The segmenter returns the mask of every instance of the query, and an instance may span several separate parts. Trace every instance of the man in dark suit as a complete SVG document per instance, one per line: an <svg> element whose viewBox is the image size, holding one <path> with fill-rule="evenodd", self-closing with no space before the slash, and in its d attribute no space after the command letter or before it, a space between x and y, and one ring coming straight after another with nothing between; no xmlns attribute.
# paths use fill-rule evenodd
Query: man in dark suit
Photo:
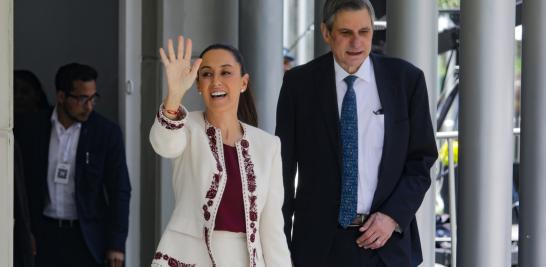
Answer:
<svg viewBox="0 0 546 267"><path fill-rule="evenodd" d="M15 135L20 145L23 154L32 230L36 240L36 263L37 267L48 266L104 266L108 260L108 266L122 266L124 258L125 244L128 232L128 220L130 193L131 189L120 127L92 110L99 97L96 87L97 72L89 66L73 63L61 67L57 72L55 81L57 102L53 111L28 114L18 114L15 123Z"/></svg>
<svg viewBox="0 0 546 267"><path fill-rule="evenodd" d="M346 267L367 266L416 266L423 261L415 215L431 182L429 170L438 156L430 117L426 85L422 71L403 60L370 54L373 32L373 9L368 0L326 0L321 31L332 51L304 65L286 72L278 103L276 133L281 138L285 193L283 211L285 218L285 231L295 266L342 266ZM294 190L296 170L298 174L297 194Z"/></svg>

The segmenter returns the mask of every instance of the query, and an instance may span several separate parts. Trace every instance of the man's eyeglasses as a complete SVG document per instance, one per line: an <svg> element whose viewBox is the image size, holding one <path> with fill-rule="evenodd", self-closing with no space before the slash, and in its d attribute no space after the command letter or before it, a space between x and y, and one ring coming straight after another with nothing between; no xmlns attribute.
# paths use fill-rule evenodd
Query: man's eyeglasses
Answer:
<svg viewBox="0 0 546 267"><path fill-rule="evenodd" d="M100 94L96 93L95 94L91 96L83 95L75 95L68 93L65 94L69 97L70 97L74 98L77 102L79 105L88 104L90 101L92 105L95 105L100 99Z"/></svg>

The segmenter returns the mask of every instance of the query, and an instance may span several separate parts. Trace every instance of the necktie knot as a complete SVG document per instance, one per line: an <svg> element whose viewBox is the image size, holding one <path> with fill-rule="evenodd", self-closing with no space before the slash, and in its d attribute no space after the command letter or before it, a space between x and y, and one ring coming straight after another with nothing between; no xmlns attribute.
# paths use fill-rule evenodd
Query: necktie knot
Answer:
<svg viewBox="0 0 546 267"><path fill-rule="evenodd" d="M353 88L354 81L358 78L356 77L358 76L350 75L348 76L343 79L346 84L347 84L348 88Z"/></svg>

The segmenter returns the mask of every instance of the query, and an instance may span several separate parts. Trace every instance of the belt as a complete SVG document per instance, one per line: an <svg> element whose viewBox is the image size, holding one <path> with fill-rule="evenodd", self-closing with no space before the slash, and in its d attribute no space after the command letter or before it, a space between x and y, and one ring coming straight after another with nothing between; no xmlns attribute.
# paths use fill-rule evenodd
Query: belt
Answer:
<svg viewBox="0 0 546 267"><path fill-rule="evenodd" d="M52 218L45 216L44 216L47 222L54 224L60 228L72 228L78 225L78 220L74 220L62 219Z"/></svg>
<svg viewBox="0 0 546 267"><path fill-rule="evenodd" d="M357 216L352 220L351 224L348 225L348 227L359 227L363 225L366 221L369 216L368 214L357 214Z"/></svg>

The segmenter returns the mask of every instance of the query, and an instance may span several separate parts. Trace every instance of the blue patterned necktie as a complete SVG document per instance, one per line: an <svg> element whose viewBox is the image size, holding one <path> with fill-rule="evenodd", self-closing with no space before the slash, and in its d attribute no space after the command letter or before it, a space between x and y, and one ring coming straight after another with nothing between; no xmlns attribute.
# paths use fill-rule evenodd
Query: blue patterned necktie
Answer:
<svg viewBox="0 0 546 267"><path fill-rule="evenodd" d="M342 145L342 162L343 164L341 186L341 200L339 214L339 224L344 228L351 224L356 215L357 202L358 168L358 124L357 115L356 96L353 86L356 76L350 75L343 80L347 85L347 91L343 99L341 112L340 127L340 134Z"/></svg>

